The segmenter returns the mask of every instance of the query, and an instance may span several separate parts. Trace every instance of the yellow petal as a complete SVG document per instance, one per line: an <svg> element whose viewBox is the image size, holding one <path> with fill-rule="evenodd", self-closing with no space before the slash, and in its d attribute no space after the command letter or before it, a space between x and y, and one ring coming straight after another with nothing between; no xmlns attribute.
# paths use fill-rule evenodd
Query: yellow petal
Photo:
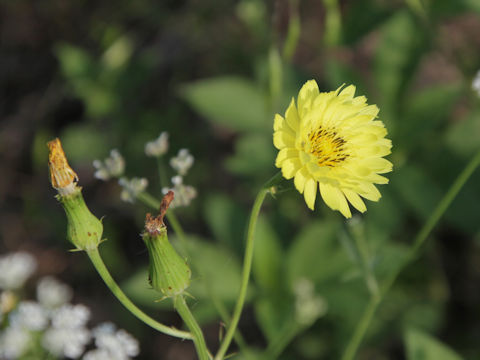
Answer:
<svg viewBox="0 0 480 360"><path fill-rule="evenodd" d="M319 183L319 187L321 195L324 201L330 208L334 210L338 210L347 218L351 218L351 213L344 195L340 189L327 183Z"/></svg>
<svg viewBox="0 0 480 360"><path fill-rule="evenodd" d="M275 131L273 137L273 142L275 147L280 150L281 149L288 147L292 148L295 144L295 140L293 136L289 133L284 131Z"/></svg>
<svg viewBox="0 0 480 360"><path fill-rule="evenodd" d="M299 125L299 118L297 110L293 97L289 106L286 111L285 115L286 121L288 125L294 132L298 131Z"/></svg>
<svg viewBox="0 0 480 360"><path fill-rule="evenodd" d="M300 160L297 158L290 158L285 160L284 160L282 164L282 175L287 179L291 179L296 173L300 168L301 166Z"/></svg>
<svg viewBox="0 0 480 360"><path fill-rule="evenodd" d="M366 207L365 204L361 198L355 191L348 189L344 189L342 190L345 195L347 199L358 211L362 212L362 213L366 211Z"/></svg>
<svg viewBox="0 0 480 360"><path fill-rule="evenodd" d="M297 102L298 104L298 110L300 117L303 117L303 114L310 108L311 104L315 98L315 97L319 95L319 91L318 86L315 80L308 80L302 87L299 93Z"/></svg>
<svg viewBox="0 0 480 360"><path fill-rule="evenodd" d="M275 114L274 121L274 131L276 131L281 130L284 126L284 119L281 115L277 114Z"/></svg>
<svg viewBox="0 0 480 360"><path fill-rule="evenodd" d="M348 99L352 99L355 93L356 87L353 85L349 85L340 92L339 96L344 96L348 98Z"/></svg>
<svg viewBox="0 0 480 360"><path fill-rule="evenodd" d="M307 180L311 178L311 177L308 171L305 167L302 167L295 175L294 182L296 189L301 193L303 193Z"/></svg>
<svg viewBox="0 0 480 360"><path fill-rule="evenodd" d="M365 182L360 185L360 189L359 194L360 195L365 198L372 201L378 201L381 197L381 195L376 186L369 182Z"/></svg>
<svg viewBox="0 0 480 360"><path fill-rule="evenodd" d="M298 158L298 150L297 150L293 148L284 148L280 150L276 158L275 166L279 168L280 168L282 163L285 159L292 158Z"/></svg>
<svg viewBox="0 0 480 360"><path fill-rule="evenodd" d="M309 178L305 183L304 190L304 196L307 206L312 210L314 210L314 206L315 202L317 187L316 182L313 178Z"/></svg>

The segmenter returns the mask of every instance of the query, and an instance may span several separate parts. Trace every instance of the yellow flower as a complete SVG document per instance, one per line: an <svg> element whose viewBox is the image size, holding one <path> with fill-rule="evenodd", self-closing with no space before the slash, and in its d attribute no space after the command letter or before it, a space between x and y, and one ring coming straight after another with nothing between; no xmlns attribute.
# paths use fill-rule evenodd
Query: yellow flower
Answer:
<svg viewBox="0 0 480 360"><path fill-rule="evenodd" d="M382 122L375 119L379 111L377 106L367 104L364 96L354 97L355 86L340 87L335 91L320 93L317 84L313 79L304 84L299 93L297 103L293 99L286 111L285 117L275 114L273 142L276 148L280 150L277 156L275 165L282 170L283 176L287 179L293 178L296 189L303 194L308 207L313 210L317 191L317 183L324 202L334 210L338 210L347 218L352 217L348 202L361 212L367 210L362 198L378 202L381 195L374 184L387 184L388 179L378 174L390 172L393 165L383 157L391 153L391 140L385 138L387 132Z"/></svg>

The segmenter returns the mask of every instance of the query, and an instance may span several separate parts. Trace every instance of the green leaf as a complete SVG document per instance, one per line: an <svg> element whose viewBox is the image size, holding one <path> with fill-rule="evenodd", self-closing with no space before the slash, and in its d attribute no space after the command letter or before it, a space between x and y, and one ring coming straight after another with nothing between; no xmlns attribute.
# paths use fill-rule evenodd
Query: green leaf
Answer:
<svg viewBox="0 0 480 360"><path fill-rule="evenodd" d="M272 127L272 120L267 116L266 105L266 95L258 86L251 81L243 78L231 76L222 77L200 80L189 84L183 85L180 89L180 94L197 112L216 125L220 125L233 131L245 131L264 130Z"/></svg>
<svg viewBox="0 0 480 360"><path fill-rule="evenodd" d="M304 228L302 232L294 239L286 257L287 281L291 285L298 279L304 277L318 283L339 276L351 267L351 263L347 255L337 237L339 226L339 222L325 222L317 221Z"/></svg>
<svg viewBox="0 0 480 360"><path fill-rule="evenodd" d="M448 347L426 333L415 329L411 328L406 331L405 338L407 353L407 360L460 360L463 358Z"/></svg>
<svg viewBox="0 0 480 360"><path fill-rule="evenodd" d="M397 191L400 195L401 199L420 216L425 219L429 216L442 196L442 190L428 175L425 171L414 165L406 165L392 173L391 181L390 183Z"/></svg>
<svg viewBox="0 0 480 360"><path fill-rule="evenodd" d="M448 147L454 152L459 155L466 156L470 156L480 148L479 138L480 130L480 110L471 112L468 116L453 123L446 132L446 142Z"/></svg>
<svg viewBox="0 0 480 360"><path fill-rule="evenodd" d="M433 130L443 123L445 125L450 115L453 108L461 94L462 89L461 84L443 84L434 86L410 95L405 104L405 113L398 125L396 135L402 147L410 148L421 145L429 139L434 138L437 145L438 135Z"/></svg>
<svg viewBox="0 0 480 360"><path fill-rule="evenodd" d="M399 11L386 22L382 30L382 37L377 51L374 72L380 95L382 114L382 118L387 119L394 118L401 107L401 98L408 83L413 74L423 52L427 49L426 42L426 32L417 25L412 14L406 11Z"/></svg>
<svg viewBox="0 0 480 360"><path fill-rule="evenodd" d="M258 220L255 236L255 246L252 269L256 284L265 292L272 293L279 289L283 283L282 281L284 277L281 274L282 266L284 257L283 252L276 233L267 220L262 215Z"/></svg>
<svg viewBox="0 0 480 360"><path fill-rule="evenodd" d="M274 153L275 153L271 137L256 133L246 134L238 139L235 145L235 154L227 159L225 164L226 164L227 169L233 173L241 175L254 175L268 171L273 167L275 157Z"/></svg>
<svg viewBox="0 0 480 360"><path fill-rule="evenodd" d="M197 298L210 298L209 294L210 292L219 299L228 303L234 303L237 298L241 280L241 267L237 258L229 251L217 243L208 242L196 237L190 236L188 240L188 252L195 257L187 261L192 262L192 269L193 275L191 287L187 291Z"/></svg>
<svg viewBox="0 0 480 360"><path fill-rule="evenodd" d="M55 50L57 57L59 61L62 72L67 78L84 77L89 76L94 68L94 64L92 58L86 51L82 49L66 43L62 43L57 45Z"/></svg>
<svg viewBox="0 0 480 360"><path fill-rule="evenodd" d="M216 194L209 194L209 197L206 199L203 213L206 221L210 228L216 240L241 253L243 248L243 240L247 218L247 214L244 209L234 202L230 197L220 193Z"/></svg>

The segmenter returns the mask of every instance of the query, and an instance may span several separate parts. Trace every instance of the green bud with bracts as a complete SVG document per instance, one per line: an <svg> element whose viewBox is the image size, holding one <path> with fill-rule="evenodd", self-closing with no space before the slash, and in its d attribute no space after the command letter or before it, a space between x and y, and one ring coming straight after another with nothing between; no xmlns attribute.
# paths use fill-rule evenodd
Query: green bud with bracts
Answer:
<svg viewBox="0 0 480 360"><path fill-rule="evenodd" d="M167 229L163 221L163 219L170 203L173 199L174 193L170 190L162 200L160 208L160 213L157 217L153 217L149 214L146 215L145 230L142 236L148 250L150 262L149 267L149 280L152 287L156 290L160 292L166 297L173 297L182 294L190 286L191 271L185 260L175 250L168 240Z"/></svg>
<svg viewBox="0 0 480 360"><path fill-rule="evenodd" d="M67 218L67 239L75 246L76 250L82 250L87 251L96 249L100 243L102 238L103 228L102 222L90 212L86 205L81 192L81 187L77 186L78 177L69 165L59 139L57 138L48 143L49 150L49 165L51 184L58 192L57 198L64 208Z"/></svg>

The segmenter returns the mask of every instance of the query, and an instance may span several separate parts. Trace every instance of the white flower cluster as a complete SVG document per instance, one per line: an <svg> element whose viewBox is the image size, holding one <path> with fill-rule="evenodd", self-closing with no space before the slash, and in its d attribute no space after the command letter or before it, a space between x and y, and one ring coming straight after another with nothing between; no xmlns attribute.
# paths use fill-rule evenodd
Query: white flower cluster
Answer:
<svg viewBox="0 0 480 360"><path fill-rule="evenodd" d="M480 98L480 69L476 74L472 82L472 90L474 90L478 95Z"/></svg>
<svg viewBox="0 0 480 360"><path fill-rule="evenodd" d="M174 199L170 205L171 208L174 208L184 206L188 206L191 202L197 195L196 189L193 187L188 185L184 185L182 176L178 175L171 179L173 186L171 189L166 187L161 190L164 195L170 190L174 192Z"/></svg>
<svg viewBox="0 0 480 360"><path fill-rule="evenodd" d="M37 265L34 258L29 254L25 252L18 252L0 256L0 289L7 290L14 290L22 287L27 279L28 279L35 270Z"/></svg>
<svg viewBox="0 0 480 360"><path fill-rule="evenodd" d="M146 143L145 148L145 154L150 157L159 157L167 153L169 145L168 139L169 135L167 132L162 132L157 139L154 140Z"/></svg>
<svg viewBox="0 0 480 360"><path fill-rule="evenodd" d="M174 191L175 196L170 206L172 208L184 206L188 206L197 195L196 189L191 186L183 184L183 178L194 163L194 157L190 154L188 149L180 149L177 156L170 159L170 165L177 173L177 175L171 178L172 187L165 187L161 190L164 195L170 191Z"/></svg>
<svg viewBox="0 0 480 360"><path fill-rule="evenodd" d="M295 319L299 325L308 326L314 323L318 318L326 313L327 309L327 304L324 298L315 294L314 284L309 280L305 278L300 278L295 282L293 291L295 296Z"/></svg>
<svg viewBox="0 0 480 360"><path fill-rule="evenodd" d="M112 149L109 156L104 161L96 160L93 161L93 165L97 171L93 174L95 178L106 181L112 178L117 178L124 174L125 166L125 160L117 149Z"/></svg>
<svg viewBox="0 0 480 360"><path fill-rule="evenodd" d="M133 203L138 195L140 193L144 191L148 185L148 180L144 178L139 178L135 177L131 179L123 178L119 179L118 183L122 187L122 191L120 195L122 200L128 202Z"/></svg>
<svg viewBox="0 0 480 360"><path fill-rule="evenodd" d="M135 177L129 179L122 176L125 169L125 163L124 159L116 149L110 151L110 156L102 161L96 160L92 163L96 169L94 176L99 179L107 181L112 178L119 178L118 182L122 189L120 196L123 201L134 203L139 194L146 190L148 183L148 179ZM194 162L194 158L190 153L188 149L180 149L177 155L171 158L169 163L177 174L171 179L172 187L164 187L161 192L165 194L170 190L174 192L175 196L173 201L170 207L188 206L197 195L197 190L193 187L188 185L184 185L183 178L188 173ZM164 131L155 139L145 144L145 154L150 157L154 157L159 158L167 153L169 146L169 133Z"/></svg>
<svg viewBox="0 0 480 360"><path fill-rule="evenodd" d="M0 283L0 318L5 317L0 324L0 360L12 360L21 358L28 352L32 358L36 358L35 351L46 351L57 358L81 359L88 360L100 359L105 360L110 359L127 360L139 354L138 341L122 329L115 332L112 324L100 326L92 330L88 329L87 324L90 317L90 310L82 304L74 305L68 303L72 297L72 290L66 285L51 277L42 278L37 285L37 301L25 300L18 300L12 289L19 289L23 284L36 266L34 258L24 253L18 253L0 257L0 268L10 272L17 281L4 282ZM96 349L83 353L93 337L95 341ZM21 273L17 270L27 263L31 271ZM37 347L38 340L44 350ZM101 332L102 327L110 330ZM5 262L9 264L11 268L5 267ZM44 355L38 354L39 358Z"/></svg>

